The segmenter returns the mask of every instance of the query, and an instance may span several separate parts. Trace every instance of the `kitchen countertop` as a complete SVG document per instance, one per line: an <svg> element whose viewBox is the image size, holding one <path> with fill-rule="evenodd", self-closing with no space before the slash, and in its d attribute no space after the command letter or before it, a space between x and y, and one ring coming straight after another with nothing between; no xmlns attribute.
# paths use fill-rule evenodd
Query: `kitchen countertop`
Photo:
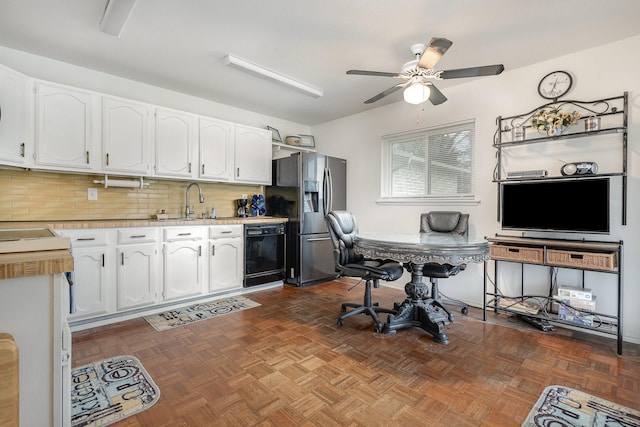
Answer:
<svg viewBox="0 0 640 427"><path fill-rule="evenodd" d="M8 221L0 222L0 228L24 228L47 227L54 229L79 229L102 228L145 227L178 226L213 225L248 224L287 222L288 218L265 216L256 216L254 217L241 218L233 217L210 219L170 219L166 220L148 219L110 219L88 220L23 221Z"/></svg>

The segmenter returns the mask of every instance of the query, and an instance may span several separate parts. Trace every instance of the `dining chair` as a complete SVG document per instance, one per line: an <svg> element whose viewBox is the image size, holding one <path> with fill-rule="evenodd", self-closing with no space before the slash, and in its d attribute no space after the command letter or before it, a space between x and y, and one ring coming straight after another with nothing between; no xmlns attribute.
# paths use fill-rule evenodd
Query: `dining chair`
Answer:
<svg viewBox="0 0 640 427"><path fill-rule="evenodd" d="M420 233L440 233L467 236L469 215L456 211L432 211L430 212L421 214L420 223ZM428 263L423 266L423 275L430 278L431 286L431 298L441 307L447 312L451 321L453 321L453 315L443 304L461 307L462 314L468 314L468 305L461 301L449 300L443 300L440 296L438 284L438 279L442 279L457 275L458 273L466 268L466 264L454 265L448 264Z"/></svg>
<svg viewBox="0 0 640 427"><path fill-rule="evenodd" d="M364 299L362 304L346 302L341 305L343 314L338 317L337 323L342 326L345 318L360 314L368 315L374 320L376 332L382 332L383 324L379 318L378 313L398 314L396 310L380 307L377 302L372 304L371 285L377 289L380 285L379 280L392 281L399 279L403 273L403 268L401 264L391 260L369 259L355 253L354 248L354 240L358 232L357 222L353 214L348 211L335 210L328 213L325 218L328 225L330 237L332 241L336 271L342 276L359 277L365 281ZM347 312L348 307L354 309Z"/></svg>

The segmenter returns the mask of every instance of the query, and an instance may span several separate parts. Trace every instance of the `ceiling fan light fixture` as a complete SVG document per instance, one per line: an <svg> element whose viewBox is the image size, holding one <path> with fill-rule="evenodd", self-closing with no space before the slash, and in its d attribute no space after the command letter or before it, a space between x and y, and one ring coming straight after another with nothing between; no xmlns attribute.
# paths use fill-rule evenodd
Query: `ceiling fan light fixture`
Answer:
<svg viewBox="0 0 640 427"><path fill-rule="evenodd" d="M421 81L417 81L412 83L405 88L403 92L404 99L407 103L414 104L420 104L425 102L429 99L430 93L430 89L428 85Z"/></svg>

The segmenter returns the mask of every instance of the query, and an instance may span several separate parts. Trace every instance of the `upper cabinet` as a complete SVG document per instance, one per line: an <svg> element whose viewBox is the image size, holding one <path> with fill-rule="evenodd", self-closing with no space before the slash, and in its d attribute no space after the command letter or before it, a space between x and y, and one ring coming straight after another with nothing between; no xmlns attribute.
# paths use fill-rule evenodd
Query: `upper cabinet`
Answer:
<svg viewBox="0 0 640 427"><path fill-rule="evenodd" d="M241 125L236 125L235 130L235 182L271 185L271 143L272 135L270 131Z"/></svg>
<svg viewBox="0 0 640 427"><path fill-rule="evenodd" d="M129 173L139 175L146 175L150 174L151 157L150 152L150 136L151 110L148 105L137 103L127 100L104 96L102 100L102 170L106 172L112 172Z"/></svg>
<svg viewBox="0 0 640 427"><path fill-rule="evenodd" d="M234 157L233 124L227 122L204 118L199 118L199 177L203 179L208 179L231 182L234 177L233 173L234 167Z"/></svg>
<svg viewBox="0 0 640 427"><path fill-rule="evenodd" d="M271 131L238 124L104 94L39 80L35 80L0 65L0 165L5 165L44 170L137 176L153 176L161 178L266 185L271 183Z"/></svg>
<svg viewBox="0 0 640 427"><path fill-rule="evenodd" d="M25 118L26 114L26 77L7 68L0 67L0 160L3 164L16 165L20 166L26 164L26 147L27 139L26 135L27 131Z"/></svg>
<svg viewBox="0 0 640 427"><path fill-rule="evenodd" d="M92 171L94 162L93 141L93 96L91 92L83 91L49 83L38 82L35 87L36 93L36 131L35 164L53 169L80 170Z"/></svg>
<svg viewBox="0 0 640 427"><path fill-rule="evenodd" d="M157 108L155 115L155 175L160 176L183 178L194 178L196 174L193 159L196 130L195 125L195 116L190 114L161 108Z"/></svg>

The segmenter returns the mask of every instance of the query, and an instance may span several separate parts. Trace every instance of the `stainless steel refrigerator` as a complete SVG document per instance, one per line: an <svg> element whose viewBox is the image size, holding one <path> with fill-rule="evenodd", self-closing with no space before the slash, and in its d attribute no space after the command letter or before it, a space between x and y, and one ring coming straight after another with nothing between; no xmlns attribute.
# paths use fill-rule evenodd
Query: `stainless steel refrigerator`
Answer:
<svg viewBox="0 0 640 427"><path fill-rule="evenodd" d="M273 160L272 177L273 185L265 188L266 214L271 216L288 217L286 255L286 283L301 286L331 280L337 277L333 256L333 249L324 217L330 210L346 210L346 160L313 153L294 153L290 157Z"/></svg>

